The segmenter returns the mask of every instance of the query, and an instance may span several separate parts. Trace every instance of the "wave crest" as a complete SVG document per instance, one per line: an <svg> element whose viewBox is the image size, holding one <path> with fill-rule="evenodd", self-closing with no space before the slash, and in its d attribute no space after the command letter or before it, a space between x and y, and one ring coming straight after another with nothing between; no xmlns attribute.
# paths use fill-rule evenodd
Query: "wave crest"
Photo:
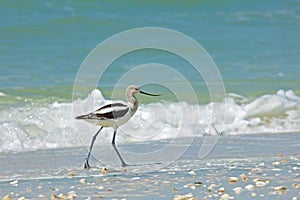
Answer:
<svg viewBox="0 0 300 200"><path fill-rule="evenodd" d="M214 102L204 105L192 105L185 102L162 102L140 105L138 111L128 123L121 127L118 133L118 143L167 139L178 137L201 136L205 134L210 134L209 130L212 123L221 132L225 135L228 134L273 133L296 132L300 130L300 97L296 95L294 91L290 90L280 90L275 94L266 94L251 100L236 94L230 94L221 102ZM74 120L74 113L84 113L92 111L98 107L111 101L104 99L101 92L96 89L89 94L86 98L74 100L75 110L71 102L61 103L57 102L47 103L31 103L24 106L10 108L1 110L0 115L1 119L0 124L0 152L16 152L40 149L73 147L77 146L88 145L92 136L97 129L94 125ZM112 129L104 129L102 139L98 141L109 146L112 133ZM84 131L78 134L78 126L84 126ZM225 108L226 112L225 119L221 120L222 112ZM182 110L186 110L188 115L182 116ZM194 123L196 118L198 123ZM182 130L179 135L178 130Z"/></svg>

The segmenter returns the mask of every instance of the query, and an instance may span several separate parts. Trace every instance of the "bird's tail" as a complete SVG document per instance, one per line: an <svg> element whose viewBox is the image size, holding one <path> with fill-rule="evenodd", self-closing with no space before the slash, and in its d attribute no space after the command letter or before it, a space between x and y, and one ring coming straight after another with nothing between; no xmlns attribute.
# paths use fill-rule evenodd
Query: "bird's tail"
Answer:
<svg viewBox="0 0 300 200"><path fill-rule="evenodd" d="M87 115L81 115L74 118L76 119L88 119L89 118L89 114L85 114Z"/></svg>

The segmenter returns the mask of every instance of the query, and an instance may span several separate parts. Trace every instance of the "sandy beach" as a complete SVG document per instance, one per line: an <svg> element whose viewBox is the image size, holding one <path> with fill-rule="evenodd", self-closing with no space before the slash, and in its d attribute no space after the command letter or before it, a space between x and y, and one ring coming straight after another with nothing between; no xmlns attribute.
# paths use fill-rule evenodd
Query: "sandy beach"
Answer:
<svg viewBox="0 0 300 200"><path fill-rule="evenodd" d="M83 148L52 149L18 153L0 154L1 169L0 174L0 191L2 199L136 199L294 199L299 199L300 193L300 160L299 147L300 135L296 133L287 134L228 136L221 137L212 152L205 159L198 159L197 154L202 138L197 138L193 144L183 156L166 167L160 169L158 164L154 164L124 167L126 168L104 166L95 159L90 160L94 167L89 170L83 169L83 163L87 150ZM150 142L146 144L133 144L123 145L122 148L131 148L137 151L146 145L153 146L158 142ZM150 167L153 171L138 173L140 168Z"/></svg>

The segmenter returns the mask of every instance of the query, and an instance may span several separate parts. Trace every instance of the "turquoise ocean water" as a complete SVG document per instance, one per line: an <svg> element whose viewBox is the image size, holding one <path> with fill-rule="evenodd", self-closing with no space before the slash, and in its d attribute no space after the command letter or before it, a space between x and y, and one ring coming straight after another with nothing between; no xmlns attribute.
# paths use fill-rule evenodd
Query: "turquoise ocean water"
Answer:
<svg viewBox="0 0 300 200"><path fill-rule="evenodd" d="M225 125L224 132L235 134L269 132L274 133L300 130L300 81L299 77L300 71L300 2L296 0L237 1L233 0L224 2L214 1L163 1L144 2L136 1L117 2L109 1L16 1L0 1L0 151L19 151L43 148L78 146L78 140L71 137L75 134L72 109L72 90L77 71L85 58L94 47L104 40L117 33L134 28L143 27L160 27L172 29L183 33L194 39L204 47L216 63L224 81L228 97L216 105L221 107L226 105L229 115ZM121 76L133 66L151 62L167 64L182 72L187 79L205 94L200 95L201 127L199 132L200 136L207 128L210 105L204 82L197 79L192 68L186 66L172 56L153 51L142 51L119 60L108 70L98 86L99 90L88 91L89 96L82 96L82 99L97 98L102 103L109 99L111 90ZM137 113L136 120L140 125L146 121L145 115L150 117L151 121L163 121L169 129L161 131L161 136L156 136L149 139L158 139L172 137L171 133L178 125L176 119L163 119L151 114L150 110L160 112L162 106L174 111L179 107L167 94L163 102L148 104L156 99L142 101L141 112ZM136 140L130 137L120 136L124 142ZM195 126L189 125L186 132L192 131ZM195 106L186 103L187 109ZM137 127L133 122L129 127ZM57 138L65 138L58 142Z"/></svg>

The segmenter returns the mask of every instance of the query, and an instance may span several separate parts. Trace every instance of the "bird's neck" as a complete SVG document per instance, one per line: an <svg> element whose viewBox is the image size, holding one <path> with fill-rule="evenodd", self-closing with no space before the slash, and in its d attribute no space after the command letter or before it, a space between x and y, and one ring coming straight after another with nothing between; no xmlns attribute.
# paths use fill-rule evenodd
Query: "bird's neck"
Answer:
<svg viewBox="0 0 300 200"><path fill-rule="evenodd" d="M130 109L135 110L137 110L138 105L138 101L136 97L133 95L128 95L127 98L130 108Z"/></svg>

